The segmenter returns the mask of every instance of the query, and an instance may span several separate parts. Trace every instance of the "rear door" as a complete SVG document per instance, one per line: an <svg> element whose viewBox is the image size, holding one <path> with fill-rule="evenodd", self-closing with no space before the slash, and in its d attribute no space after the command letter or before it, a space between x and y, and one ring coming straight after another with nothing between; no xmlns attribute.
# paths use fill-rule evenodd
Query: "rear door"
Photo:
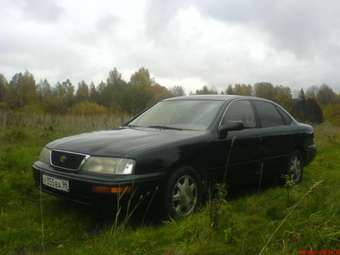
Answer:
<svg viewBox="0 0 340 255"><path fill-rule="evenodd" d="M282 114L276 105L270 102L258 100L253 100L252 103L254 104L257 115L260 122L260 126L259 133L261 137L261 143L262 163L263 181L267 182L275 180L279 178L286 168L289 155L293 148L294 143L292 129L287 121Z"/></svg>

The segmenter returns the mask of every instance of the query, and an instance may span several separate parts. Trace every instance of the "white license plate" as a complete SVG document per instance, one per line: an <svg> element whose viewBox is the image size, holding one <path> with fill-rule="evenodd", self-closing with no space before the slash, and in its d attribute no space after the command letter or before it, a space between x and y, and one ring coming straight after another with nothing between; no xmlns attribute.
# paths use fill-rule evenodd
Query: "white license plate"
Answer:
<svg viewBox="0 0 340 255"><path fill-rule="evenodd" d="M67 180L57 178L45 175L43 175L42 178L42 183L47 186L52 188L55 189L67 192L69 192L69 181Z"/></svg>

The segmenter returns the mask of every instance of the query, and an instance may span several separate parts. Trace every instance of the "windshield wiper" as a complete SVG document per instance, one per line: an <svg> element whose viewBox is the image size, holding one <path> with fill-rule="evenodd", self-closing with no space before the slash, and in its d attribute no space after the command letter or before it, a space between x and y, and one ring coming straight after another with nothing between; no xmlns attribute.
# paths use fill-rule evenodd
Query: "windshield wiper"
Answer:
<svg viewBox="0 0 340 255"><path fill-rule="evenodd" d="M126 125L122 126L124 127L141 127L141 126L130 124Z"/></svg>
<svg viewBox="0 0 340 255"><path fill-rule="evenodd" d="M147 128L157 128L162 129L177 130L182 130L184 129L174 127L159 125L149 125L151 126L147 126Z"/></svg>

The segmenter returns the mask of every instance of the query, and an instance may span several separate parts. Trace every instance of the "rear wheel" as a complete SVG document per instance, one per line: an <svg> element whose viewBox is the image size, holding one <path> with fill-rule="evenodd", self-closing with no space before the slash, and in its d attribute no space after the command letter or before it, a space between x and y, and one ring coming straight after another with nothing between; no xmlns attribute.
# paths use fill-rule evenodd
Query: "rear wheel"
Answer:
<svg viewBox="0 0 340 255"><path fill-rule="evenodd" d="M303 163L301 154L299 151L295 151L291 156L289 160L287 175L290 176L291 181L296 184L301 182L302 181L303 173Z"/></svg>
<svg viewBox="0 0 340 255"><path fill-rule="evenodd" d="M198 207L201 202L202 198L202 184L199 176L193 169L189 168L181 168L174 172L170 177L166 185L164 192L164 198L163 202L166 216L173 218L179 218L187 216L194 212Z"/></svg>

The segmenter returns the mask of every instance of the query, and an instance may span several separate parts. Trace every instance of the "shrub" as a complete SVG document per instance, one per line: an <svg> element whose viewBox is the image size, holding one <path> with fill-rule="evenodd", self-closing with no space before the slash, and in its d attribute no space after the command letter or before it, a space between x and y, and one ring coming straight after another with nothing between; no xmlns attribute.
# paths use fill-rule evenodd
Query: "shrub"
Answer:
<svg viewBox="0 0 340 255"><path fill-rule="evenodd" d="M105 107L92 102L81 102L79 103L78 103L73 106L72 107L70 111L72 114L81 115L91 115L102 114L106 113L106 109Z"/></svg>
<svg viewBox="0 0 340 255"><path fill-rule="evenodd" d="M313 98L309 98L305 99L298 99L294 101L292 111L293 116L299 120L300 121L314 123L318 124L323 122L324 120L323 113L317 101Z"/></svg>
<svg viewBox="0 0 340 255"><path fill-rule="evenodd" d="M325 105L324 109L323 109L326 120L327 120L333 124L333 125L340 126L340 104L330 104L326 106Z"/></svg>

